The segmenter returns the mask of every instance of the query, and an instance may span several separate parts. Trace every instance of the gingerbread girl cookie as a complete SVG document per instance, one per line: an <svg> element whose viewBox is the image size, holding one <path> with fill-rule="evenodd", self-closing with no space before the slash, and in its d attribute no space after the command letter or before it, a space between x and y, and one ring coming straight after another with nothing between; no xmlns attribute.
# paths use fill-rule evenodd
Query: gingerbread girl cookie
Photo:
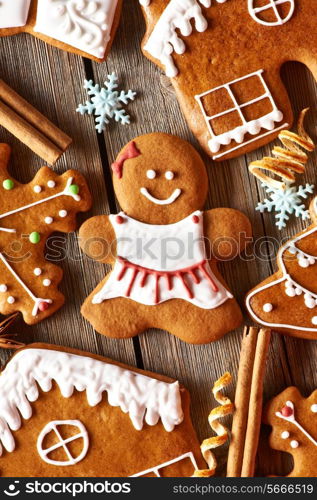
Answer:
<svg viewBox="0 0 317 500"><path fill-rule="evenodd" d="M57 47L100 62L106 58L110 50L115 33L118 26L121 12L122 0L0 0L0 36L8 36L23 32L29 33Z"/></svg>
<svg viewBox="0 0 317 500"><path fill-rule="evenodd" d="M201 158L190 144L172 135L161 133L154 133L139 137L129 143L121 152L112 167L115 192L123 211L116 215L95 217L85 222L80 231L80 247L92 258L104 263L112 263L113 269L86 300L81 311L99 333L116 338L134 336L150 327L166 329L183 340L196 344L214 341L239 325L242 319L239 307L217 270L216 260L232 259L244 249L251 230L249 220L238 211L225 208L202 211L206 199L208 186L206 168Z"/></svg>
<svg viewBox="0 0 317 500"><path fill-rule="evenodd" d="M59 231L67 233L76 230L76 213L87 211L91 205L91 197L85 180L78 172L71 170L60 176L47 167L43 167L29 184L20 184L8 174L7 167L10 155L10 147L5 144L0 144L0 190L1 194L0 223L0 313L6 315L20 310L27 324L34 324L51 315L63 305L64 297L58 290L58 286L62 278L62 269L46 261L44 256L47 239L54 232Z"/></svg>
<svg viewBox="0 0 317 500"><path fill-rule="evenodd" d="M276 273L249 292L246 298L246 306L250 315L256 322L292 336L313 339L317 339L317 248L316 243L317 221L317 198L314 198L310 206L310 211L313 224L304 231L296 235L280 248L277 259L279 269Z"/></svg>
<svg viewBox="0 0 317 500"><path fill-rule="evenodd" d="M270 438L270 445L274 449L289 453L293 456L294 462L294 468L287 477L317 477L317 468L316 464L317 458L317 390L314 391L308 398L304 398L296 387L289 387L268 403L264 412L264 423L272 426L272 432Z"/></svg>
<svg viewBox="0 0 317 500"><path fill-rule="evenodd" d="M17 352L2 371L0 378L0 437L1 477L86 477L189 477L197 470L206 467L200 451L199 443L190 416L190 401L188 391L176 381L153 373L139 370L96 355L46 344L33 344Z"/></svg>
<svg viewBox="0 0 317 500"><path fill-rule="evenodd" d="M287 61L294 60L306 64L317 78L316 66L317 56L317 18L315 14L316 0L140 0L148 28L141 47L145 56L158 65L170 77L187 122L206 152L216 160L231 158L246 153L273 140L282 129L292 126L293 117L288 95L280 75L281 66Z"/></svg>

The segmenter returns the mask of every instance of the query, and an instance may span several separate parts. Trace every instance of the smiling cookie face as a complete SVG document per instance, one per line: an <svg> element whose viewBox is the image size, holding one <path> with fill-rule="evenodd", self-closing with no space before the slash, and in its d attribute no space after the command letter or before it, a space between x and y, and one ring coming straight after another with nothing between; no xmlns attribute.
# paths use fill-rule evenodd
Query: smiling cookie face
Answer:
<svg viewBox="0 0 317 500"><path fill-rule="evenodd" d="M114 174L113 179L116 196L124 212L137 220L151 224L170 224L178 221L191 214L195 210L202 209L206 199L208 182L205 166L201 158L191 145L184 141L168 134L160 133L155 133L141 136L128 144L120 153L116 161L112 166Z"/></svg>

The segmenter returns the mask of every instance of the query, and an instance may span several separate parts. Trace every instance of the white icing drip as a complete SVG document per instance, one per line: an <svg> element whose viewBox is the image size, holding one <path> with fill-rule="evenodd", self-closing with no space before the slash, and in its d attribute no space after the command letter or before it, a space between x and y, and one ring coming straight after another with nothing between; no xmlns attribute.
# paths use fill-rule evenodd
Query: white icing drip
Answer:
<svg viewBox="0 0 317 500"><path fill-rule="evenodd" d="M110 38L112 26L117 6L117 0L74 0L39 0L38 5L36 24L33 30L48 36L81 50L98 58L103 58Z"/></svg>
<svg viewBox="0 0 317 500"><path fill-rule="evenodd" d="M216 153L220 150L221 146L227 146L233 141L241 145L244 143L244 138L247 133L253 135L258 135L263 128L271 132L275 129L275 122L280 122L283 118L283 113L277 109L276 105L263 77L263 69L257 71L244 76L195 96L203 115L209 131L211 138L208 142L209 147L212 153ZM255 77L259 79L264 91L261 95L240 105L230 87L235 83ZM224 89L232 103L232 107L213 115L207 115L203 101L205 96ZM211 121L234 112L238 113L241 120L241 125L233 129L219 135L215 135ZM269 100L272 108L270 112L263 116L257 119L249 121L245 118L243 111L246 107L263 100ZM229 151L225 151L226 154L237 148L233 148Z"/></svg>
<svg viewBox="0 0 317 500"><path fill-rule="evenodd" d="M210 7L212 0L171 0L168 4L153 30L144 48L150 54L164 65L166 69L166 75L170 77L177 77L178 71L174 63L172 55L174 51L178 54L182 54L187 50L184 43L175 30L178 29L183 36L189 36L192 32L192 28L191 21L193 21L198 32L202 32L207 29L208 24L201 10L199 3L206 7Z"/></svg>
<svg viewBox="0 0 317 500"><path fill-rule="evenodd" d="M31 0L0 0L0 29L7 28L21 27L26 25L28 14Z"/></svg>
<svg viewBox="0 0 317 500"><path fill-rule="evenodd" d="M166 206L164 205L169 205L175 202L182 192L182 190L178 188L174 190L174 191L171 195L171 196L166 199L159 199L150 194L146 187L141 187L140 191L142 195L146 197L149 201L157 205Z"/></svg>
<svg viewBox="0 0 317 500"><path fill-rule="evenodd" d="M60 192L32 203L26 205L10 211L2 214L0 214L0 220L4 218L26 210L33 207L47 202L59 197L64 196L68 196L72 197L75 201L79 202L81 199L79 195L71 193L70 188L72 184L73 180L73 177L70 177L67 181L65 188Z"/></svg>
<svg viewBox="0 0 317 500"><path fill-rule="evenodd" d="M84 425L78 420L60 420L58 421L53 421L49 423L43 428L38 437L37 444L37 450L42 460L51 465L60 466L67 466L74 465L82 460L87 454L89 446L89 439L87 431ZM67 445L78 439L83 439L83 445L80 453L77 457L73 457ZM64 425L71 426L78 428L78 433L68 438L63 438L58 429L58 428ZM51 432L55 432L58 442L50 447L43 449L43 442L46 436ZM49 456L52 452L62 447L68 460L60 461L50 459Z"/></svg>
<svg viewBox="0 0 317 500"><path fill-rule="evenodd" d="M15 442L11 432L17 430L21 427L21 417L28 420L32 415L32 409L30 403L36 401L39 396L38 385L45 393L51 390L53 380L59 386L62 396L66 398L71 397L75 389L79 391L86 391L88 405L93 407L100 403L103 397L103 392L107 392L109 406L120 407L124 413L128 413L133 425L137 430L141 430L145 421L149 425L153 426L157 424L160 418L166 431L170 432L183 421L183 414L181 404L181 399L178 382L172 383L166 383L87 356L83 356L52 350L30 348L19 351L6 366L0 377L0 440L7 451L12 452L15 447Z"/></svg>
<svg viewBox="0 0 317 500"><path fill-rule="evenodd" d="M282 25L288 22L292 17L294 13L295 7L295 0L267 0L266 4L259 7L254 7L254 0L248 0L248 10L250 15L256 22L265 26L277 26ZM261 13L272 9L276 20L274 21L266 21L259 16ZM277 6L288 3L290 8L286 16L284 17L281 16L277 7Z"/></svg>
<svg viewBox="0 0 317 500"><path fill-rule="evenodd" d="M0 252L0 259L7 268L12 275L16 280L23 288L29 296L33 301L34 303L34 307L32 311L32 316L37 316L39 309L41 303L45 303L49 304L53 303L51 299L45 299L36 297L33 293L20 277L13 269L6 259L5 259L4 255Z"/></svg>
<svg viewBox="0 0 317 500"><path fill-rule="evenodd" d="M156 477L161 477L159 470L164 468L187 459L191 459L190 460L195 470L199 469L198 468L195 458L192 452L188 452L188 453L182 455L176 458L149 469L143 471L138 473L131 476L129 477L141 477L147 475L151 473L154 473Z"/></svg>
<svg viewBox="0 0 317 500"><path fill-rule="evenodd" d="M276 416L286 421L291 423L297 427L315 446L317 446L317 442L299 423L296 419L295 416L295 411L293 402L287 400L286 405L286 406L290 408L292 410L292 414L289 416L285 416L280 412L276 412Z"/></svg>
<svg viewBox="0 0 317 500"><path fill-rule="evenodd" d="M267 284L257 288L247 295L246 302L246 306L250 315L255 319L255 321L263 325L271 327L287 328L309 332L317 332L317 328L300 326L290 324L272 323L264 321L256 315L252 308L250 303L252 298L253 297L262 291L281 283L285 282L285 290L288 296L293 297L304 294L304 300L306 307L311 309L317 305L317 294L315 294L298 284L287 272L287 270L283 261L283 255L287 250L294 253L294 247L297 252L296 243L317 231L317 227L313 227L313 228L299 236L282 246L278 255L278 259L279 267L282 272L282 277ZM300 252L309 257L316 258L316 257ZM316 208L317 197L314 202ZM313 306L313 299L315 304Z"/></svg>

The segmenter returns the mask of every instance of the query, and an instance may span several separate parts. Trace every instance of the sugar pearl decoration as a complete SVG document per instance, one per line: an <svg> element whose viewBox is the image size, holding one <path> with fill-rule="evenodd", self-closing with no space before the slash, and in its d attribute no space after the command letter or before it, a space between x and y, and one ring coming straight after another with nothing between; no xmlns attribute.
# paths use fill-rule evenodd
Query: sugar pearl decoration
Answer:
<svg viewBox="0 0 317 500"><path fill-rule="evenodd" d="M317 316L313 316L311 321L313 325L317 326Z"/></svg>
<svg viewBox="0 0 317 500"><path fill-rule="evenodd" d="M59 215L61 218L65 218L68 214L69 213L65 210L61 210L59 211Z"/></svg>
<svg viewBox="0 0 317 500"><path fill-rule="evenodd" d="M50 179L47 183L47 186L50 188L54 188L56 185L55 181L51 180Z"/></svg>
<svg viewBox="0 0 317 500"><path fill-rule="evenodd" d="M294 449L298 448L299 444L299 442L295 440L292 440L290 444L293 449Z"/></svg>
<svg viewBox="0 0 317 500"><path fill-rule="evenodd" d="M270 313L273 309L273 305L270 303L265 303L263 306L263 311L267 313Z"/></svg>
<svg viewBox="0 0 317 500"><path fill-rule="evenodd" d="M40 276L42 274L42 270L39 268L35 268L34 271L34 275L36 276Z"/></svg>
<svg viewBox="0 0 317 500"><path fill-rule="evenodd" d="M174 173L171 171L167 171L165 174L165 178L168 180L170 180L174 179Z"/></svg>
<svg viewBox="0 0 317 500"><path fill-rule="evenodd" d="M49 279L44 279L43 281L43 285L46 287L50 286L51 284L51 280Z"/></svg>
<svg viewBox="0 0 317 500"><path fill-rule="evenodd" d="M317 404L313 404L311 407L311 411L314 413L317 413Z"/></svg>
<svg viewBox="0 0 317 500"><path fill-rule="evenodd" d="M10 304L14 304L15 302L15 298L13 296L9 296L7 300L8 303Z"/></svg>
<svg viewBox="0 0 317 500"><path fill-rule="evenodd" d="M45 223L49 225L53 223L53 218L49 216L44 218L45 222Z"/></svg>
<svg viewBox="0 0 317 500"><path fill-rule="evenodd" d="M42 187L38 185L35 185L33 189L35 193L41 193L42 189Z"/></svg>
<svg viewBox="0 0 317 500"><path fill-rule="evenodd" d="M148 170L146 174L148 179L154 179L156 177L156 173L155 170L149 169L151 170Z"/></svg>
<svg viewBox="0 0 317 500"><path fill-rule="evenodd" d="M1 284L0 287L0 292L3 293L7 292L7 288L8 289L6 285L5 284Z"/></svg>
<svg viewBox="0 0 317 500"><path fill-rule="evenodd" d="M288 439L290 435L291 434L287 431L285 431L281 433L281 438L284 439Z"/></svg>

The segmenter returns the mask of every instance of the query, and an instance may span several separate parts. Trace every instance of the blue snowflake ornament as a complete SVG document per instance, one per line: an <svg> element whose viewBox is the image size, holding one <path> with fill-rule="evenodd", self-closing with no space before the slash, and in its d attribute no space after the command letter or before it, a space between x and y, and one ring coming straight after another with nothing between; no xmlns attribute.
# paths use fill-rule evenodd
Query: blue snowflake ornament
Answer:
<svg viewBox="0 0 317 500"><path fill-rule="evenodd" d="M126 124L130 124L130 117L123 108L122 104L127 104L135 99L136 92L129 90L126 92L122 90L120 91L116 90L118 87L118 77L114 72L106 77L109 79L104 83L105 87L100 88L98 84L94 85L92 80L88 81L85 79L84 86L91 100L87 100L85 104L80 104L76 111L83 115L86 114L95 115L96 128L99 133L103 132L112 119L124 125Z"/></svg>
<svg viewBox="0 0 317 500"><path fill-rule="evenodd" d="M298 187L287 185L285 189L281 189L273 188L265 184L262 185L269 196L262 202L258 203L256 209L262 213L266 211L270 212L275 211L276 226L280 230L285 227L290 215L294 214L297 217L301 217L303 221L310 218L309 210L306 209L305 204L302 203L303 199L307 199L308 195L313 193L314 185L307 184L303 186Z"/></svg>

